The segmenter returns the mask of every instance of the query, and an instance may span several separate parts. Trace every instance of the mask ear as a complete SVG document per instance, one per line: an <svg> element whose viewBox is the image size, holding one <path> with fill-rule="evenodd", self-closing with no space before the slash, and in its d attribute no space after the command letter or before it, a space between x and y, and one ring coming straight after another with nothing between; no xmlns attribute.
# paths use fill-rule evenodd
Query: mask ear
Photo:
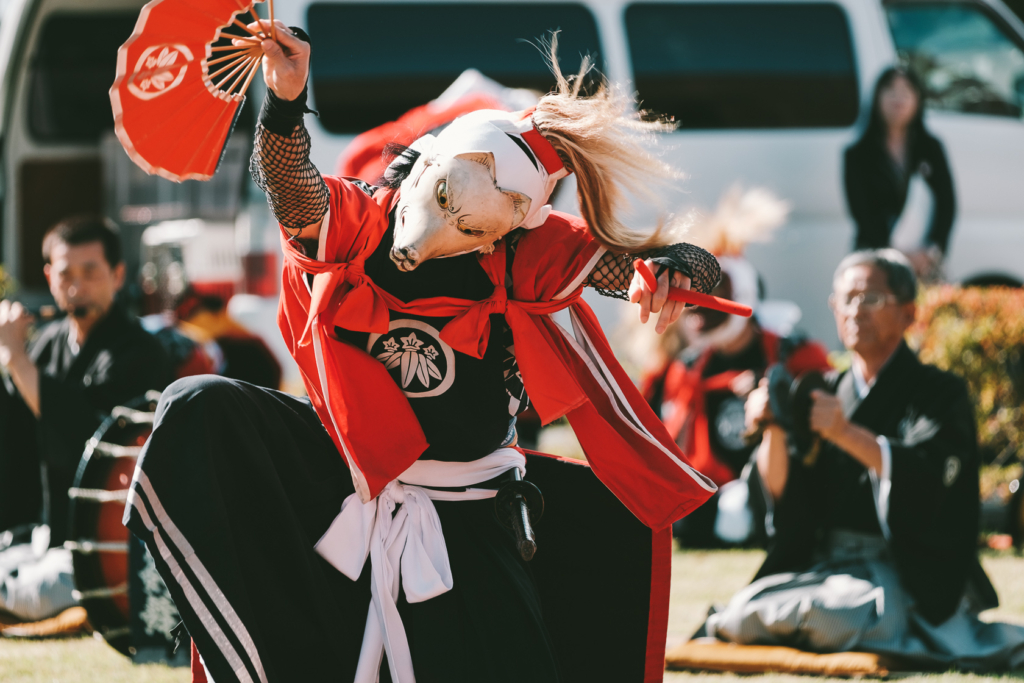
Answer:
<svg viewBox="0 0 1024 683"><path fill-rule="evenodd" d="M484 165L489 171L492 180L496 180L495 161L493 153L489 152L469 152L467 153L457 154L455 158L477 163Z"/></svg>
<svg viewBox="0 0 1024 683"><path fill-rule="evenodd" d="M503 194L512 200L514 214L512 225L513 228L518 227L525 220L530 208L532 201L530 197L522 193L509 190L502 190Z"/></svg>
<svg viewBox="0 0 1024 683"><path fill-rule="evenodd" d="M436 139L434 135L429 134L425 134L413 142L409 147L409 149L413 150L421 154L421 155L428 154L432 151Z"/></svg>

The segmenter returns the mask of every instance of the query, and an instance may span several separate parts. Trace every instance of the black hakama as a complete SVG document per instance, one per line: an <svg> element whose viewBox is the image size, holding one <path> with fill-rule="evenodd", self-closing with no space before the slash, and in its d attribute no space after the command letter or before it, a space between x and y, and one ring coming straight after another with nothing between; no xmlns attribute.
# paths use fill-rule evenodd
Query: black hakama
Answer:
<svg viewBox="0 0 1024 683"><path fill-rule="evenodd" d="M307 400L219 377L181 379L165 392L157 412L154 432L139 461L125 516L126 525L146 542L207 667L217 683L236 681L344 681L353 679L370 602L369 572L366 566L357 582L348 579L313 550L354 489L348 469ZM613 680L618 682L662 680L670 557L669 535L645 528L582 464L528 453L527 478L541 488L546 498L545 516L536 525L539 552L531 563L521 561L510 533L495 520L493 500L436 502L455 583L451 591L421 603L410 604L400 595L398 606L408 638L418 683L506 683ZM380 680L391 680L385 663Z"/></svg>

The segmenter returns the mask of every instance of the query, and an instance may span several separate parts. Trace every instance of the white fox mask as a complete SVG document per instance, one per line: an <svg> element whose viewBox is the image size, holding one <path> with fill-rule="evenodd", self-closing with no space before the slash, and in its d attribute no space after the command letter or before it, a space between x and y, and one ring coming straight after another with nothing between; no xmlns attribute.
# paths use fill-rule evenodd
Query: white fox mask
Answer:
<svg viewBox="0 0 1024 683"><path fill-rule="evenodd" d="M557 180L568 174L559 161L557 170L552 162L553 148L534 130L532 120L523 114L486 110L471 113L456 120L436 138L428 135L417 140L411 147L420 154L409 175L402 183L396 218L391 258L403 271L411 271L424 261L475 251L490 253L495 242L516 227L534 228L544 223L552 208L546 203ZM548 171L541 159L546 159L553 172ZM547 145L538 154L532 147Z"/></svg>

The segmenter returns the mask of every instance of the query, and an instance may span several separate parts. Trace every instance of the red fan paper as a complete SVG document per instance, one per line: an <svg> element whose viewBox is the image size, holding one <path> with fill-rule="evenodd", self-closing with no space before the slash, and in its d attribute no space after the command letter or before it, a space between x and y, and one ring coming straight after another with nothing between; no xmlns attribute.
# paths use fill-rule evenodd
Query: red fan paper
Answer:
<svg viewBox="0 0 1024 683"><path fill-rule="evenodd" d="M117 76L110 92L117 136L131 159L147 172L176 181L210 179L216 170L225 144L244 99L244 92L262 65L261 35L246 28L255 18L254 5L262 0L247 3L242 0L153 0L143 7L132 36L118 51ZM232 45L228 39L242 37L244 45Z"/></svg>

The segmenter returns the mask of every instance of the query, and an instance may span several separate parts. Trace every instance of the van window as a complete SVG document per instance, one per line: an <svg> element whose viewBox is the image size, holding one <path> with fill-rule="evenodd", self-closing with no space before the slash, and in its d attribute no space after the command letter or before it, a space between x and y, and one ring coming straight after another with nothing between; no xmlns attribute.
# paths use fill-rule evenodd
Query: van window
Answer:
<svg viewBox="0 0 1024 683"><path fill-rule="evenodd" d="M858 114L858 88L848 20L841 8L833 4L704 3L684 4L638 3L627 7L625 18L636 87L644 108L676 117L682 129L841 127L853 124Z"/></svg>
<svg viewBox="0 0 1024 683"><path fill-rule="evenodd" d="M902 60L923 79L926 90L927 105L935 109L1013 117L1021 117L1024 104L1024 53L1020 39L1012 38L1007 26L977 5L965 3L915 3L887 5L887 14L896 46Z"/></svg>
<svg viewBox="0 0 1024 683"><path fill-rule="evenodd" d="M117 49L131 36L138 16L138 11L128 12L76 14L72 13L54 14L47 19L41 29L34 58L29 69L28 121L30 134L39 142L96 143L104 131L113 129L113 117L108 92L115 78Z"/></svg>
<svg viewBox="0 0 1024 683"><path fill-rule="evenodd" d="M311 67L313 92L322 125L333 133L356 133L396 119L409 110L437 98L465 69L475 68L506 86L548 92L554 83L541 52L532 44L558 28L562 71L573 72L579 68L582 54L598 55L599 42L595 20L588 9L576 3L506 3L490 4L448 3L411 4L341 3L319 3L309 6L307 27L312 41Z"/></svg>

